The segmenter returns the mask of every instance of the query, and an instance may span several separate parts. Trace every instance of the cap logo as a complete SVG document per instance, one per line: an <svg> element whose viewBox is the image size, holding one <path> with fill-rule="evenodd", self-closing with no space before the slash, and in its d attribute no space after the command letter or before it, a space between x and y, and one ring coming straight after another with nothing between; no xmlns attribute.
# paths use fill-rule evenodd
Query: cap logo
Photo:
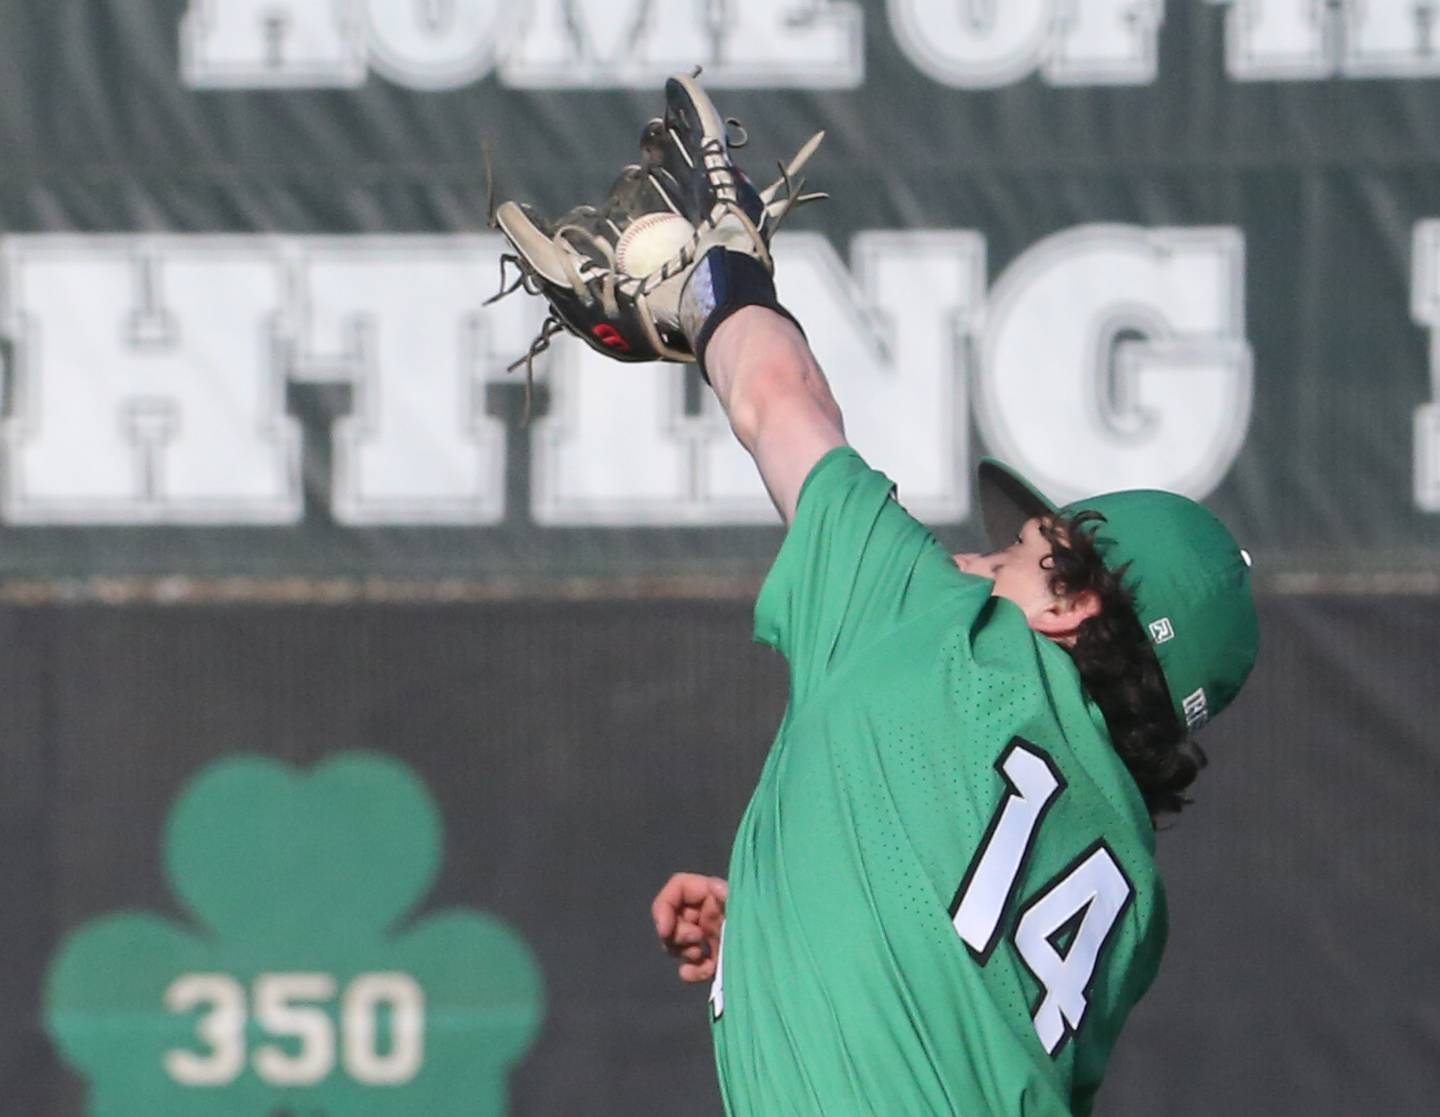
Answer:
<svg viewBox="0 0 1440 1117"><path fill-rule="evenodd" d="M1148 627L1153 643L1162 644L1174 638L1175 633L1171 620L1166 616L1150 623Z"/></svg>
<svg viewBox="0 0 1440 1117"><path fill-rule="evenodd" d="M1182 707L1188 729L1193 730L1197 729L1209 719L1208 701L1203 688L1199 688L1182 700Z"/></svg>

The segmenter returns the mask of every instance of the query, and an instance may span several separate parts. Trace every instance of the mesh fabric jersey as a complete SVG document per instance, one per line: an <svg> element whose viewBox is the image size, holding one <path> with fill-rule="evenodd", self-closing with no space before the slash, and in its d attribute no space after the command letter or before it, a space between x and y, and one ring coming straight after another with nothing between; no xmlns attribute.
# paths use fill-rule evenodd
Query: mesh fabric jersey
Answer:
<svg viewBox="0 0 1440 1117"><path fill-rule="evenodd" d="M1154 977L1165 938L1165 909L1148 814L1066 652L1030 631L1018 607L990 595L991 582L959 572L943 546L894 499L892 484L847 448L828 453L807 479L792 527L756 604L756 639L782 652L791 674L790 704L736 838L719 978L712 993L713 1032L722 1091L731 1117L815 1115L1057 1114L1088 1111L1122 1021Z"/></svg>

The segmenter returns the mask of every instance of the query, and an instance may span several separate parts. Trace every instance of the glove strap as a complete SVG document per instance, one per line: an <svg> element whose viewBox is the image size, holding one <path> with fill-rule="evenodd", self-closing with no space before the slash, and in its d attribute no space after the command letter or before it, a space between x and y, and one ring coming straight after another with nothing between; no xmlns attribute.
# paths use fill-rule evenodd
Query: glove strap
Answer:
<svg viewBox="0 0 1440 1117"><path fill-rule="evenodd" d="M704 361L705 350L711 337L720 324L737 311L748 306L762 306L781 314L803 331L795 317L778 302L771 274L759 260L745 253L730 251L718 246L711 249L694 268L680 296L679 309L680 325L695 355L702 377L710 384Z"/></svg>

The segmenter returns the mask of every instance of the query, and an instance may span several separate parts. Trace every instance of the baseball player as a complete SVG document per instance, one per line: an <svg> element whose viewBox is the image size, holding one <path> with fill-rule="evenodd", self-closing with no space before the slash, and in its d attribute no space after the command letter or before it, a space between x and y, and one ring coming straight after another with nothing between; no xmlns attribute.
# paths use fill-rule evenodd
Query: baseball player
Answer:
<svg viewBox="0 0 1440 1117"><path fill-rule="evenodd" d="M898 502L893 484L847 445L841 413L799 326L776 300L767 244L788 205L777 190L758 191L730 163L724 123L692 77L668 82L666 115L642 137L642 160L605 206L552 226L513 202L497 214L527 278L548 297L559 326L620 357L677 354L696 359L789 529L755 606L755 637L783 655L790 670L790 702L735 841L727 878L677 873L653 902L655 930L687 981L708 981L718 1072L727 1111L734 1116L1088 1113L1123 1020L1155 976L1166 934L1164 893L1154 860L1154 818L1179 808L1204 759L1190 734L1234 699L1253 664L1259 639L1246 558L1224 527L1198 504L1167 492L1123 491L1058 508L1003 464L982 462L977 482L990 553L952 555ZM653 191L694 229L682 250L647 276L614 270L615 244L636 219L635 192Z"/></svg>

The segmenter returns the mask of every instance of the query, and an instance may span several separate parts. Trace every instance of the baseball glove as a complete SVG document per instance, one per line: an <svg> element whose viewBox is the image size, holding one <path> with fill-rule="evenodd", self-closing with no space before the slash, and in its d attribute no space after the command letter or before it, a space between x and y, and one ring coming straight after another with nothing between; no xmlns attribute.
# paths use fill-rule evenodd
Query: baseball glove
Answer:
<svg viewBox="0 0 1440 1117"><path fill-rule="evenodd" d="M821 143L823 132L812 136L769 187L759 191L732 162L729 153L747 140L739 122L722 118L693 76L676 76L667 81L665 115L646 124L640 139L641 162L625 167L600 206L580 205L551 223L529 206L508 200L495 211L494 221L515 251L502 255L500 299L521 287L548 300L550 312L528 352L509 367L533 370L533 360L559 331L569 331L606 356L625 361L693 361L695 357L679 322L678 299L694 263L715 245L755 257L769 273L774 270L768 247L776 229L794 206L826 195L805 193L795 176ZM519 276L506 287L506 266L517 266ZM732 139L727 126L733 126L739 135Z"/></svg>

